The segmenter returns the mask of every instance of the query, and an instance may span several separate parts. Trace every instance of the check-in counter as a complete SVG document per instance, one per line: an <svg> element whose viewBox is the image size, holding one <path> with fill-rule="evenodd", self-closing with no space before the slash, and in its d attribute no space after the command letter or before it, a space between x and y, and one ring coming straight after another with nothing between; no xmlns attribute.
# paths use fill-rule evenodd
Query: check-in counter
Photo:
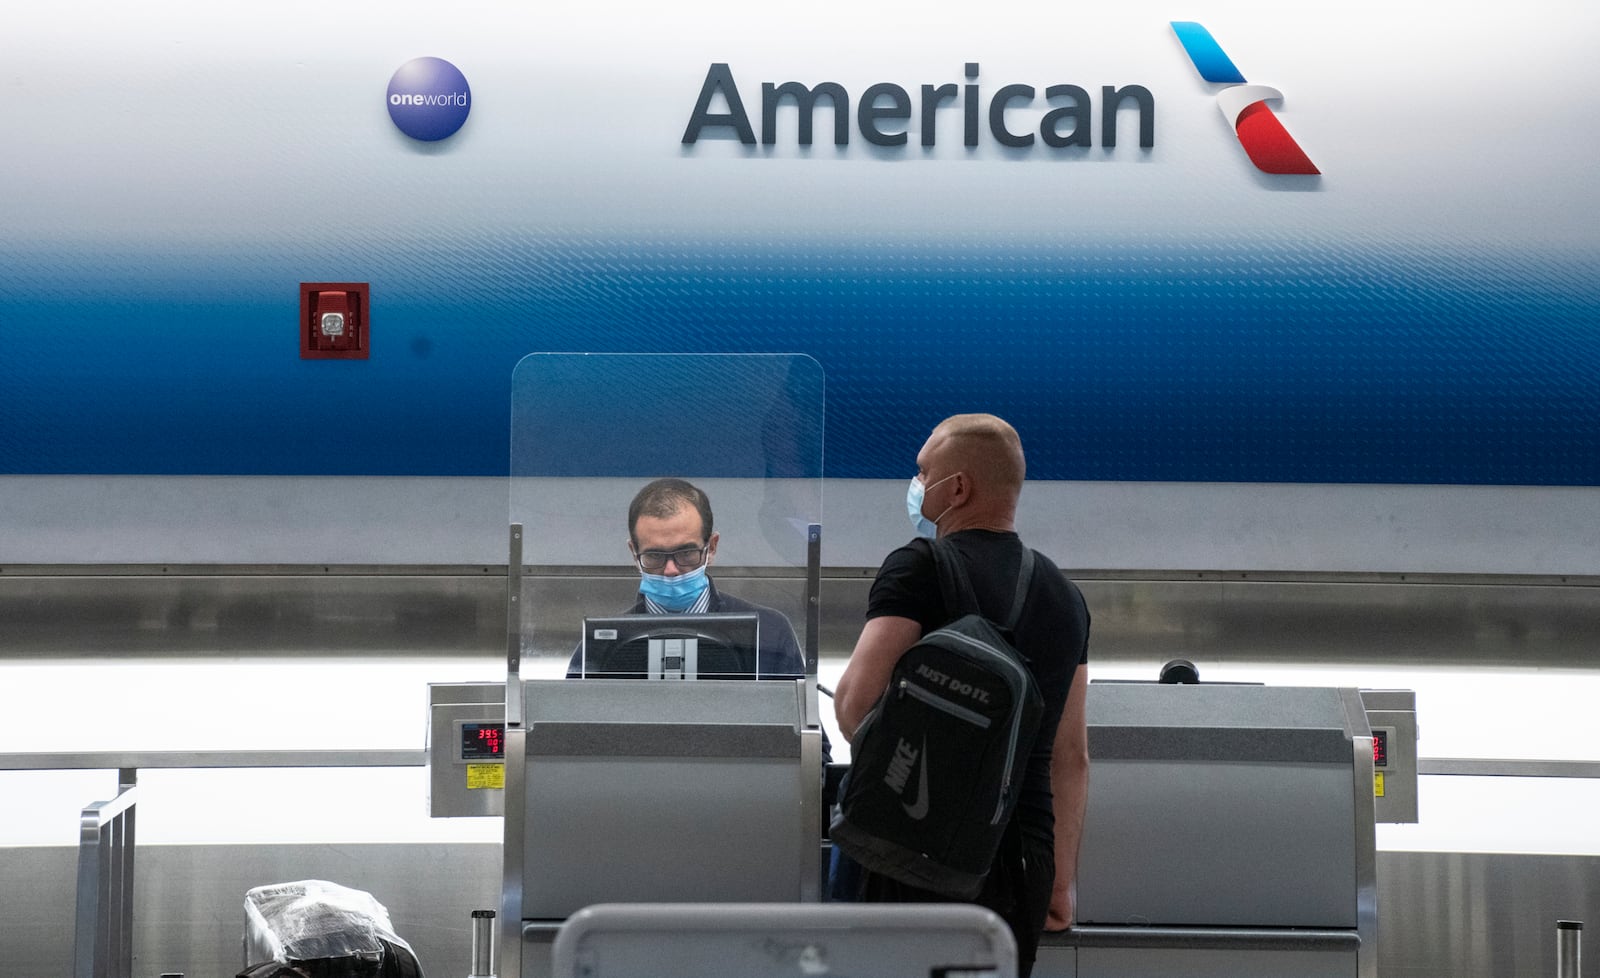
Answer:
<svg viewBox="0 0 1600 978"><path fill-rule="evenodd" d="M1360 690L1207 684L1096 683L1088 691L1091 781L1078 876L1078 928L1046 941L1038 974L1104 978L1158 974L1174 978L1255 975L1370 978L1376 971L1376 907L1373 744Z"/></svg>
<svg viewBox="0 0 1600 978"><path fill-rule="evenodd" d="M1160 974L1166 976L1278 975L1371 978L1376 964L1375 817L1374 745L1369 714L1396 730L1385 746L1388 794L1415 797L1415 720L1408 691L1209 684L1094 683L1088 694L1091 782L1078 881L1078 928L1043 940L1037 973L1043 978ZM525 694L525 727L506 731L505 790L484 789L479 729L503 719L503 684L434 686L429 750L435 815L507 814L503 912L525 976L541 974L558 923L586 905L604 902L803 902L817 899L822 798L818 732L805 726L801 683L544 682Z"/></svg>
<svg viewBox="0 0 1600 978"><path fill-rule="evenodd" d="M790 903L819 901L822 768L820 729L806 724L806 682L664 682L623 680L525 683L523 725L507 729L502 954L503 974L533 976L547 974L551 943L561 923L582 908L599 903Z"/></svg>

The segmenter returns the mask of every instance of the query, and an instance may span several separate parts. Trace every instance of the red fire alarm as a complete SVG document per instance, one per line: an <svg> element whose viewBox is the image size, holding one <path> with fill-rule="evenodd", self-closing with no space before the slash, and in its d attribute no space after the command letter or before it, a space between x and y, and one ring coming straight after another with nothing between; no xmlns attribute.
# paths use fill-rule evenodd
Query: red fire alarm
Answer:
<svg viewBox="0 0 1600 978"><path fill-rule="evenodd" d="M346 359L367 359L369 347L369 283L301 283L300 322L301 359L341 358Z"/></svg>

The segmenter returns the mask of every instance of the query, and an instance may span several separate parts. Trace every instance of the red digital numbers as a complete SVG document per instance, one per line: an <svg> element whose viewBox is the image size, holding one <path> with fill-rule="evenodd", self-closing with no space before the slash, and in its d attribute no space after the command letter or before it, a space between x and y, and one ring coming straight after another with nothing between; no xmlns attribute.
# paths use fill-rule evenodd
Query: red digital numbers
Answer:
<svg viewBox="0 0 1600 978"><path fill-rule="evenodd" d="M504 757L504 729L502 725L485 723L468 723L461 726L461 757L465 760L492 758Z"/></svg>
<svg viewBox="0 0 1600 978"><path fill-rule="evenodd" d="M1387 763L1387 731L1373 731L1373 748L1374 766L1379 767L1385 767Z"/></svg>
<svg viewBox="0 0 1600 978"><path fill-rule="evenodd" d="M491 755L498 756L503 753L503 735L501 729L494 727L481 727L478 732L479 741Z"/></svg>

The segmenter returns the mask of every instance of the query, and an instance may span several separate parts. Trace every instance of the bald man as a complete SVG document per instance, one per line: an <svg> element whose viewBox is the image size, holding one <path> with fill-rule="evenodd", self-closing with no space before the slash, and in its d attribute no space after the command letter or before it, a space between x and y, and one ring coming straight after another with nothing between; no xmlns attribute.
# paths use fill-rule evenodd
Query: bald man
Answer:
<svg viewBox="0 0 1600 978"><path fill-rule="evenodd" d="M961 557L984 615L1004 622L1014 596L1024 545L1014 530L1016 508L1026 471L1020 438L1009 424L994 415L972 414L949 417L935 428L917 455L917 473L907 490L907 511L918 538L887 556L871 588L866 622L837 687L834 702L840 729L849 740L883 693L895 663L919 638L957 617L944 607L928 538L948 539ZM1087 794L1088 761L1085 698L1089 614L1080 592L1047 557L1034 551L1036 571L1014 633L1016 648L1026 657L1043 699L1044 711L1029 757L1017 806L978 901L1006 920L1018 942L1020 976L1030 975L1041 931L1069 928L1074 920L1076 867ZM948 901L947 897L868 872L860 896L874 902Z"/></svg>

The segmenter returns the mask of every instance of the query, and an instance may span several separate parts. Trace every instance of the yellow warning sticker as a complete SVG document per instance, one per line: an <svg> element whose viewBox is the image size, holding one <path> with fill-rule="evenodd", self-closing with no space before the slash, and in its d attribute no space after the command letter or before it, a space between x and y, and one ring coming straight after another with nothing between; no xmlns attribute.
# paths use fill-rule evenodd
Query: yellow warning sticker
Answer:
<svg viewBox="0 0 1600 978"><path fill-rule="evenodd" d="M469 790L484 789L505 789L505 766L502 762L491 764L467 764L467 786Z"/></svg>
<svg viewBox="0 0 1600 978"><path fill-rule="evenodd" d="M1379 771L1374 774L1375 794L1376 798L1385 796L1385 772Z"/></svg>

